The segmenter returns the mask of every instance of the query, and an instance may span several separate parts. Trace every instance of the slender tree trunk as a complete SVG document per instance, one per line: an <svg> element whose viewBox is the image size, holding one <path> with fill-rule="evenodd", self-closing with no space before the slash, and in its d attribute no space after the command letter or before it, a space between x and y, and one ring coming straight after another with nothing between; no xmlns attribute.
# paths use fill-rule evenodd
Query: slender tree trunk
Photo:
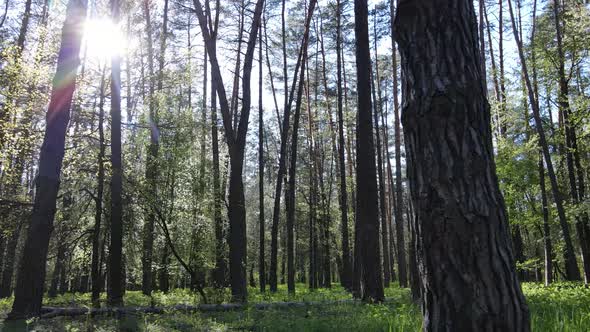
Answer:
<svg viewBox="0 0 590 332"><path fill-rule="evenodd" d="M359 233L357 237L362 267L362 297L364 301L373 302L380 302L384 300L383 281L379 251L379 217L377 189L377 176L375 166L375 150L373 142L373 127L372 118L370 49L368 25L368 8L366 0L355 0L354 4L355 20L357 84L358 96L357 137L357 196L356 221Z"/></svg>
<svg viewBox="0 0 590 332"><path fill-rule="evenodd" d="M498 21L499 19L498 33L499 43L498 47L499 51L499 66L500 70L499 74L500 94L500 107L498 121L499 119L500 137L506 137L507 126L506 119L507 121L506 96L505 78L504 55L504 48L503 44L504 38L503 34L504 32L504 21L503 17L504 7L503 9L504 0L498 0L499 6Z"/></svg>
<svg viewBox="0 0 590 332"><path fill-rule="evenodd" d="M544 157L554 199L565 245L563 252L567 280L580 280L580 275L572 243L569 226L566 217L562 199L548 146L540 113L538 101L535 97L532 85L528 72L523 46L518 34L511 1L508 1L511 21L515 39L517 46L523 74L525 81L532 110L536 128L539 138L539 143L543 152Z"/></svg>
<svg viewBox="0 0 590 332"><path fill-rule="evenodd" d="M403 121L412 199L415 204L419 263L424 292L422 304L425 331L530 331L528 309L517 278L509 235L507 215L495 172L492 143L489 107L485 97L477 38L476 18L472 0L454 0L445 2L400 2L394 24L395 38L400 48L404 78L404 104Z"/></svg>
<svg viewBox="0 0 590 332"><path fill-rule="evenodd" d="M382 112L382 98L380 86L379 64L378 60L377 43L377 34L376 9L374 12L374 48L375 56L374 66L375 77L371 77L373 97L373 117L375 129L377 164L378 183L379 195L379 215L381 223L381 254L383 265L383 277L384 287L389 287L390 279L390 262L388 246L388 233L385 200L385 190L383 164L382 158L381 133L379 121L379 113ZM375 96L375 90L377 90L377 96ZM373 71L370 73L373 75Z"/></svg>
<svg viewBox="0 0 590 332"><path fill-rule="evenodd" d="M395 178L395 209L396 239L398 258L398 273L399 283L401 287L408 287L406 262L405 245L403 217L403 194L401 170L401 139L400 116L398 96L397 54L397 51L394 39L392 38L392 53L394 68L393 75L394 94L393 98L394 102L394 119L395 141L395 161L396 165ZM390 3L390 8L392 15L391 25L392 36L394 36L394 21L393 17L394 9L392 0Z"/></svg>
<svg viewBox="0 0 590 332"><path fill-rule="evenodd" d="M15 291L15 297L9 319L34 316L39 314L41 308L46 268L47 252L52 229L62 163L65 146L65 138L72 99L75 88L75 78L79 63L79 54L81 38L78 28L86 17L86 0L70 0L67 7L66 18L62 32L62 38L48 111L45 135L39 159L39 171L36 183L36 193L32 216L30 221L26 238Z"/></svg>
<svg viewBox="0 0 590 332"><path fill-rule="evenodd" d="M287 281L289 293L295 294L295 287L294 252L294 233L295 211L295 184L297 153L298 133L304 81L305 77L305 68L307 61L307 37L305 37L302 58L302 64L300 74L293 124L291 143L291 150L288 186L287 209Z"/></svg>
<svg viewBox="0 0 590 332"><path fill-rule="evenodd" d="M3 268L2 273L2 280L0 286L0 298L9 298L12 294L12 284L14 273L14 269L16 258L16 251L23 223L22 221L18 221L12 230L7 245Z"/></svg>
<svg viewBox="0 0 590 332"><path fill-rule="evenodd" d="M560 6L559 1L553 1L553 12L557 43L559 86L558 103L560 111L563 115L563 119L565 127L566 149L566 162L572 202L575 206L583 199L584 185L584 181L583 170L580 177L576 178L576 166L581 172L579 153L577 146L577 140L576 131L571 119L571 110L569 100L569 91L568 80L565 73L565 57L563 48L562 33L562 24L560 18ZM584 269L584 280L587 285L590 280L590 245L588 237L590 234L590 229L588 225L588 214L581 213L575 216L577 233L580 245L582 261Z"/></svg>
<svg viewBox="0 0 590 332"><path fill-rule="evenodd" d="M104 118L105 84L105 79L106 65L102 72L100 88L98 125L99 143L99 152L97 158L98 171L97 178L97 186L95 198L95 221L92 236L92 260L91 274L92 290L91 299L94 307L100 307L99 299L102 286L101 282L100 269L99 265L101 261L100 254L100 237L102 217L105 169L104 171L105 155Z"/></svg>
<svg viewBox="0 0 590 332"><path fill-rule="evenodd" d="M157 123L157 115L155 95L155 77L151 19L150 8L150 1L144 0L144 12L146 23L146 33L148 60L149 90L148 94L150 130L150 141L146 165L146 178L151 196L149 199L155 200L157 196L157 179L158 171L157 162L159 146ZM151 295L153 279L152 271L155 213L149 209L143 229L142 279L142 292L146 295Z"/></svg>
<svg viewBox="0 0 590 332"><path fill-rule="evenodd" d="M265 165L264 158L264 121L263 116L264 112L263 105L263 55L262 51L263 47L262 36L262 24L259 31L259 91L258 89L259 97L258 105L259 111L259 125L258 129L259 133L259 153L258 157L259 167L259 172L258 176L259 184L259 265L258 267L260 288L261 292L265 292L266 288L265 255L265 233L264 188L264 169Z"/></svg>
<svg viewBox="0 0 590 332"><path fill-rule="evenodd" d="M111 170L112 174L111 181L111 195L110 199L111 203L110 225L111 229L110 235L109 262L108 276L109 285L107 292L108 303L112 306L122 306L125 289L124 273L122 252L123 240L123 225L122 180L123 174L121 140L121 80L120 55L114 55L111 61ZM118 22L120 18L120 0L112 0L112 14L114 22ZM129 87L127 98L131 99ZM130 68L130 63L127 61L126 67ZM127 78L129 81L130 75L128 72Z"/></svg>
<svg viewBox="0 0 590 332"><path fill-rule="evenodd" d="M342 43L341 20L342 11L341 4L341 0L337 0L337 18L336 46L337 64L337 108L338 130L338 160L340 172L340 190L339 201L341 213L342 256L342 266L341 285L346 289L351 290L352 284L352 271L349 240L348 217L348 198L346 178L346 172L344 152L345 151L344 132L343 100L342 77L342 60L341 53Z"/></svg>
<svg viewBox="0 0 590 332"><path fill-rule="evenodd" d="M542 202L543 224L543 234L544 252L545 278L545 285L548 286L553 282L553 257L554 257L552 244L550 231L549 214L549 210L546 190L545 181L545 172L543 162L543 154L540 150L538 166L540 186Z"/></svg>
<svg viewBox="0 0 590 332"><path fill-rule="evenodd" d="M303 60L302 57L303 48L309 34L309 26L311 19L312 8L315 6L316 0L312 0L309 7L311 11L308 14L306 18L305 31L293 77L293 81L289 94L287 84L285 82L285 104L281 134L281 138L278 169L273 210L273 217L271 229L271 255L269 283L271 292L277 292L278 245L278 232L280 213L280 201L283 183L283 178L286 171L287 143L289 130L290 112L294 96L295 88L297 84L297 77Z"/></svg>
<svg viewBox="0 0 590 332"><path fill-rule="evenodd" d="M244 59L244 65L242 83L243 88L242 99L242 109L239 120L235 126L232 125L232 117L215 49L210 30L199 0L194 0L194 5L212 69L212 75L215 79L216 86L211 89L216 89L219 97L225 132L230 158L229 192L228 199L228 215L230 223L229 234L230 281L233 301L242 302L247 301L246 274L246 217L244 191L242 176L243 162L251 103L250 82L254 50L261 18L264 1L260 0L256 2L251 28L249 34L246 53Z"/></svg>

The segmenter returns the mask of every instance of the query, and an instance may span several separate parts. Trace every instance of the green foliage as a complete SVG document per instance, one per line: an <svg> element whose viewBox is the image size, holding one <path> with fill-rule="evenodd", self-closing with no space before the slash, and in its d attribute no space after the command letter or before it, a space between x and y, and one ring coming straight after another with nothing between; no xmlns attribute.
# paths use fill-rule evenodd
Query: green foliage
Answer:
<svg viewBox="0 0 590 332"><path fill-rule="evenodd" d="M32 320L25 322L20 322L21 330L64 331L225 331L233 330L268 331L420 331L422 327L422 319L419 307L411 301L410 291L396 286L385 290L387 301L383 304L363 304L359 302L345 302L322 304L310 304L302 307L276 308L261 310L252 306L242 310L226 312L195 313L172 312L161 315L128 315L117 319L113 317L79 317L75 318L63 317L47 320ZM529 306L533 331L587 331L590 327L590 289L579 283L556 283L548 287L535 283L523 283L523 289ZM331 289L322 289L311 291L304 284L297 284L298 291L295 295L289 296L285 285L280 285L276 294L262 293L255 289L249 289L250 303L291 301L296 302L317 302L350 299L350 294L337 285ZM152 304L159 306L170 306L176 304L198 304L199 298L188 290L177 289L167 294L155 291ZM66 294L49 300L47 305L59 306L76 305L85 305L89 303L90 294ZM137 291L128 291L124 300L128 306L150 305L151 300ZM9 309L12 299L0 300L0 309L4 311ZM229 299L229 292L221 292L223 298Z"/></svg>

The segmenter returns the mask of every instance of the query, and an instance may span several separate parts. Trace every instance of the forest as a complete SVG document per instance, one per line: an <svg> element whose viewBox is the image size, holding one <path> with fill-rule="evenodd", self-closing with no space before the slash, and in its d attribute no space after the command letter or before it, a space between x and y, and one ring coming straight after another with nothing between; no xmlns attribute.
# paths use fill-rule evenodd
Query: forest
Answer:
<svg viewBox="0 0 590 332"><path fill-rule="evenodd" d="M590 0L0 0L0 331L589 331L590 327L590 143Z"/></svg>

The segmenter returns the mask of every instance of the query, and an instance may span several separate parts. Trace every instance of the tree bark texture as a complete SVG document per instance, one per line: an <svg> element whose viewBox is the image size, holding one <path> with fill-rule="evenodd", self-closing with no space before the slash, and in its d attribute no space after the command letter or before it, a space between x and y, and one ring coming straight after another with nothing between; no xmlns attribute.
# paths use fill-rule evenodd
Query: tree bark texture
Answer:
<svg viewBox="0 0 590 332"><path fill-rule="evenodd" d="M476 19L472 0L434 1L405 1L400 2L395 20L395 38L398 43L402 59L404 98L402 119L405 137L411 193L416 212L415 228L418 245L418 260L423 289L422 304L425 331L530 331L528 309L516 274L505 207L496 176L493 155L489 108L484 92L478 43Z"/></svg>

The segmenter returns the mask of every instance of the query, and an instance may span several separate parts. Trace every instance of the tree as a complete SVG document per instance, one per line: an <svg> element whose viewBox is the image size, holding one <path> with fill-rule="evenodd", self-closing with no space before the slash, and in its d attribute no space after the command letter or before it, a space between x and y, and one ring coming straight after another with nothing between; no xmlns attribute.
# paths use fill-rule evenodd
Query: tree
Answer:
<svg viewBox="0 0 590 332"><path fill-rule="evenodd" d="M392 39L392 47L393 75L394 88L393 92L394 108L394 124L395 146L395 163L396 167L395 176L395 208L396 240L398 256L398 267L399 283L401 287L407 287L407 282L406 262L405 247L403 217L403 213L402 208L403 204L402 193L403 195L402 181L401 158L401 135L398 93L397 56L397 50L393 37ZM391 25L392 37L394 36L394 13L393 0L390 1L391 20Z"/></svg>
<svg viewBox="0 0 590 332"><path fill-rule="evenodd" d="M493 157L489 107L485 97L478 45L476 19L472 1L455 0L446 2L400 2L394 24L395 39L401 52L404 81L404 98L403 123L412 200L416 211L415 229L417 236L420 271L424 293L422 297L425 330L491 330L524 331L530 330L528 309L517 278L509 236L507 215L495 172Z"/></svg>
<svg viewBox="0 0 590 332"><path fill-rule="evenodd" d="M341 21L342 9L341 0L337 0L336 7L337 12L336 15L337 24L336 39L337 73L337 108L338 130L338 160L340 172L340 191L339 200L341 212L342 253L342 268L341 283L343 287L350 290L352 286L352 267L351 263L348 227L348 197L346 181L346 174L344 152L345 147L344 138L344 129L342 75L342 59L341 52L342 44Z"/></svg>
<svg viewBox="0 0 590 332"><path fill-rule="evenodd" d="M363 300L373 302L380 302L384 300L383 280L379 250L379 219L377 181L375 161L375 150L373 142L373 127L372 118L370 48L368 26L368 6L366 0L355 0L354 7L355 17L356 57L358 104L357 127L357 194L356 221L359 234L355 249L359 251L362 269Z"/></svg>
<svg viewBox="0 0 590 332"><path fill-rule="evenodd" d="M122 166L121 135L121 80L120 55L115 54L111 61L111 163L112 167L111 190L110 200L111 202L110 225L111 229L110 233L109 266L109 286L107 290L108 300L109 304L113 306L121 306L123 303L123 297L125 290L125 283L122 275L123 265L122 261L123 231L122 193L123 191L122 184L123 170ZM113 21L118 22L120 18L120 0L111 0L111 6ZM127 98L132 98L128 93ZM126 63L129 69L130 64Z"/></svg>
<svg viewBox="0 0 590 332"><path fill-rule="evenodd" d="M39 158L39 171L36 182L36 191L32 216L30 220L22 256L15 292L15 298L9 318L14 319L39 315L41 307L46 268L46 263L49 241L53 225L57 195L59 188L61 168L64 154L66 129L69 121L72 98L76 85L75 79L79 63L79 55L81 40L81 36L79 28L85 18L87 5L86 0L70 0L67 7L66 18L62 31L62 37L50 102L47 113L47 122L44 139Z"/></svg>
<svg viewBox="0 0 590 332"><path fill-rule="evenodd" d="M258 129L259 133L258 138L258 162L259 200L259 277L260 291L265 293L266 285L265 258L265 230L264 197L264 143L263 94L263 55L262 51L263 47L262 36L262 25L260 25L259 32L259 91L259 101L258 105L259 111L259 115L258 120L259 124Z"/></svg>
<svg viewBox="0 0 590 332"><path fill-rule="evenodd" d="M535 98L534 91L530 78L524 52L524 48L518 32L511 1L508 1L510 17L520 60L523 74L528 94L530 107L531 107L540 144L546 164L547 173L549 177L554 200L556 207L565 245L563 252L565 267L566 278L569 280L580 280L580 274L576 260L570 233L569 225L566 218L565 211L555 172L545 134L543 122L541 118L538 100Z"/></svg>
<svg viewBox="0 0 590 332"><path fill-rule="evenodd" d="M216 82L212 89L216 89L219 99L225 133L226 142L228 146L230 159L230 170L228 208L228 213L230 224L229 236L230 256L230 278L233 300L240 302L245 302L247 298L246 277L246 221L244 191L242 175L247 132L250 110L250 81L254 51L258 29L260 23L264 1L260 0L256 2L252 24L250 30L244 62L242 81L243 90L242 99L242 109L239 120L236 124L232 124L232 116L218 62L217 56L205 16L199 0L194 0L194 5L212 69L212 75Z"/></svg>

